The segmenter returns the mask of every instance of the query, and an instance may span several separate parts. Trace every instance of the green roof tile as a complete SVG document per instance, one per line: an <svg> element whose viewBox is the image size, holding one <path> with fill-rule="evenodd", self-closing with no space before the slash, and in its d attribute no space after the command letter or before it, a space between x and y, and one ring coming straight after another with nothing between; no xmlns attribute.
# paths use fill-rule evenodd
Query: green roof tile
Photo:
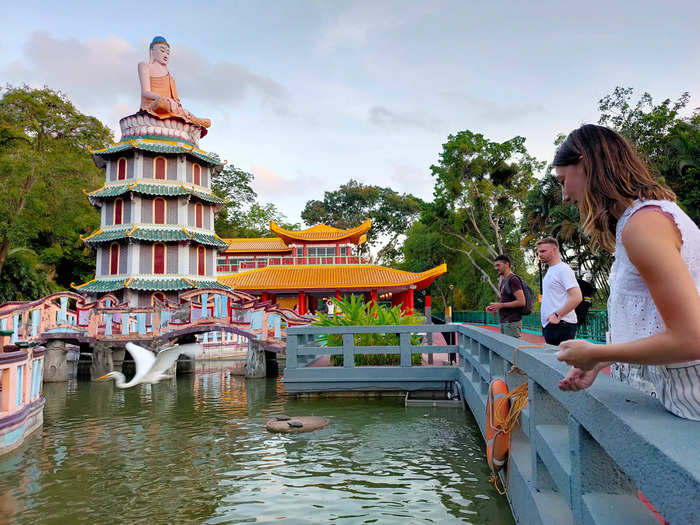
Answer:
<svg viewBox="0 0 700 525"><path fill-rule="evenodd" d="M192 241L203 245L222 248L227 246L226 242L214 236L216 235L197 232L193 232L188 235L180 227L170 228L153 228L139 227L129 235L126 234L134 228L127 228L103 231L92 237L87 238L83 241L88 244L94 244L128 238L142 241L159 242L174 242L192 240Z"/></svg>
<svg viewBox="0 0 700 525"><path fill-rule="evenodd" d="M203 153L191 148L186 148L179 145L148 142L136 142L136 145L129 142L122 142L102 150L96 151L92 155L102 156L109 155L131 149L135 149L157 153L176 154L180 154L185 153L210 164L214 166L222 166L223 164L219 159L213 156Z"/></svg>
<svg viewBox="0 0 700 525"><path fill-rule="evenodd" d="M213 235L209 234L205 234L194 231L193 240L201 244L219 247L227 247L229 244Z"/></svg>
<svg viewBox="0 0 700 525"><path fill-rule="evenodd" d="M114 291L122 288L126 288L144 291L173 291L189 289L193 288L189 281L179 277L158 279L154 278L142 278L107 280L102 280L98 279L73 288L81 292L100 293ZM192 280L198 289L209 288L230 290L231 288L214 280L208 280L198 281ZM124 285L128 282L128 286Z"/></svg>
<svg viewBox="0 0 700 525"><path fill-rule="evenodd" d="M196 190L191 191L184 188L180 185L166 184L151 184L139 183L131 188L123 184L106 186L88 194L89 197L96 198L115 197L130 192L146 195L169 196L181 196L189 194L207 203L222 204L226 201L212 194Z"/></svg>

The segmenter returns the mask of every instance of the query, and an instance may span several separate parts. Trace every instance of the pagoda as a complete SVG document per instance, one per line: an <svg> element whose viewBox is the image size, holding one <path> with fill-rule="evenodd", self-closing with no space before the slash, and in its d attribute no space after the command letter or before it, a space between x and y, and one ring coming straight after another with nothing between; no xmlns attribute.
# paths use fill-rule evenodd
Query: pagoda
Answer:
<svg viewBox="0 0 700 525"><path fill-rule="evenodd" d="M91 152L96 165L105 171L105 184L98 190L86 193L91 204L101 211L101 228L81 239L96 252L96 278L73 288L93 298L108 292L133 307L150 306L155 299L176 301L180 293L195 288L228 288L217 282L215 263L218 251L229 246L214 232L214 216L224 201L211 192L212 177L223 169L223 164L218 157L199 148L199 141L207 132L211 121L196 117L182 107L173 78L167 70L170 48L164 37L155 37L150 48L151 62L138 64L141 87L141 110L120 120L121 141L106 148Z"/></svg>

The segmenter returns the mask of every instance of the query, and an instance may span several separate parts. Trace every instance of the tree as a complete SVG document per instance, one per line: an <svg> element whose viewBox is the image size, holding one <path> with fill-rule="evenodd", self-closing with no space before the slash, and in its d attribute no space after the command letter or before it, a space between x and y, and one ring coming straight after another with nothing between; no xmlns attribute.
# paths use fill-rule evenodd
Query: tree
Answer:
<svg viewBox="0 0 700 525"><path fill-rule="evenodd" d="M400 247L397 242L407 231L413 222L418 218L421 203L419 199L409 194L400 194L390 188L363 184L354 180L351 180L334 191L325 192L323 201L313 200L307 202L301 216L307 225L322 223L344 229L356 227L369 217L372 221L372 227L367 234L367 249L371 247L379 247L375 261L390 261L395 259L400 252Z"/></svg>
<svg viewBox="0 0 700 525"><path fill-rule="evenodd" d="M644 92L636 103L631 103L634 92L632 88L616 87L614 91L602 98L599 102L600 117L599 123L615 129L628 138L642 155L646 157L653 176L676 192L679 203L697 224L700 224L700 108L696 108L690 116L684 117L680 114L685 110L690 99L689 93L685 92L674 103L668 98L655 105L650 93Z"/></svg>
<svg viewBox="0 0 700 525"><path fill-rule="evenodd" d="M89 232L99 224L99 218L80 191L84 188L90 189L100 186L104 173L96 168L87 151L88 147L103 147L112 141L112 133L95 118L80 113L64 95L48 88L13 87L7 86L0 101L0 177L3 182L3 191L0 195L0 274L12 248L27 247L38 254L40 261L51 274L59 267L66 272L57 273L58 283L66 287L73 280L80 280L88 270L94 272L94 257L84 249L78 238L79 234Z"/></svg>
<svg viewBox="0 0 700 525"><path fill-rule="evenodd" d="M446 242L445 247L465 255L494 292L498 294L498 288L490 268L495 257L503 253L508 253L516 266L523 261L520 245L520 231L517 218L521 211L528 191L535 182L534 173L545 166L527 153L524 137L517 136L502 143L492 141L479 134L467 130L449 136L440 154L439 163L430 167L435 180L434 196L434 211L428 220L440 223L445 233L458 241L456 247Z"/></svg>
<svg viewBox="0 0 700 525"><path fill-rule="evenodd" d="M283 227L290 229L298 229L300 225L286 223L286 218L273 203L258 204L256 192L252 188L254 175L231 165L224 168L212 181L212 191L218 196L227 200L215 219L215 230L219 236L226 238L247 237L268 237L272 236L269 226L270 221L275 221Z"/></svg>
<svg viewBox="0 0 700 525"><path fill-rule="evenodd" d="M221 172L212 178L212 192L227 201L219 211L215 220L215 230L221 237L241 237L240 232L242 216L246 213L246 209L256 202L257 194L252 188L253 174L237 168L233 165L228 165Z"/></svg>
<svg viewBox="0 0 700 525"><path fill-rule="evenodd" d="M561 187L557 179L551 172L551 165L547 173L528 194L523 213L522 230L525 236L522 242L523 247L530 246L534 248L534 240L548 236L556 238L560 245L560 252L563 260L577 269L581 276L590 272L591 283L596 287L596 294L600 303L604 303L609 293L608 276L613 257L606 251L593 252L588 238L584 233L580 221L578 209L574 205L562 202Z"/></svg>
<svg viewBox="0 0 700 525"><path fill-rule="evenodd" d="M58 290L56 286L50 279L48 274L42 266L37 256L33 251L23 248L19 250L15 249L10 250L6 259L6 263L0 276L0 304L10 301L34 300Z"/></svg>
<svg viewBox="0 0 700 525"><path fill-rule="evenodd" d="M435 280L425 292L441 300L434 304L434 312L444 311L453 298L455 309L480 309L491 300L480 276L470 262L459 252L446 246L446 242L456 247L458 241L454 238L446 238L438 223L430 219L432 203L426 203L420 220L415 222L409 230L402 248L403 260L398 266L402 271L421 272L444 263L448 264L448 272ZM422 294L416 294L417 307L423 304Z"/></svg>

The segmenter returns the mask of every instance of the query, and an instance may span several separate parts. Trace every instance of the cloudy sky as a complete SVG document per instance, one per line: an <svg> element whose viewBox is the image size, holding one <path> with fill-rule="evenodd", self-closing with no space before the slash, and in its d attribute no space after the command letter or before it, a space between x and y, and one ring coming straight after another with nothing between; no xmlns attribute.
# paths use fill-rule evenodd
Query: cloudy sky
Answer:
<svg viewBox="0 0 700 525"><path fill-rule="evenodd" d="M555 135L597 119L597 101L619 84L650 92L656 100L691 92L691 107L700 106L700 1L604 1L572 2L380 1L320 1L120 2L101 5L94 2L38 2L24 0L3 11L4 23L0 38L0 83L45 85L64 91L81 111L97 116L117 133L119 118L139 110L138 62L148 58L148 44L154 35L164 35L172 45L170 72L174 75L184 107L199 116L213 119L212 129L199 146L256 175L254 187L262 200L274 202L291 221L297 221L305 203L353 178L431 199L432 189L430 170L449 134L468 129L499 141L522 134L531 153L543 160L551 160Z"/></svg>

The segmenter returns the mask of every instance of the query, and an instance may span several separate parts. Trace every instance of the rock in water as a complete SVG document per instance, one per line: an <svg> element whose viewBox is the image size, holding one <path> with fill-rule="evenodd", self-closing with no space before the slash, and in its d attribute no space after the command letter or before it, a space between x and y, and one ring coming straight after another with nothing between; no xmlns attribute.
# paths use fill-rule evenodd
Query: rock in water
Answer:
<svg viewBox="0 0 700 525"><path fill-rule="evenodd" d="M323 428L329 425L330 421L328 418L313 416L306 416L290 418L287 415L285 420L273 419L267 422L266 429L271 432L293 433L304 432L309 432Z"/></svg>

